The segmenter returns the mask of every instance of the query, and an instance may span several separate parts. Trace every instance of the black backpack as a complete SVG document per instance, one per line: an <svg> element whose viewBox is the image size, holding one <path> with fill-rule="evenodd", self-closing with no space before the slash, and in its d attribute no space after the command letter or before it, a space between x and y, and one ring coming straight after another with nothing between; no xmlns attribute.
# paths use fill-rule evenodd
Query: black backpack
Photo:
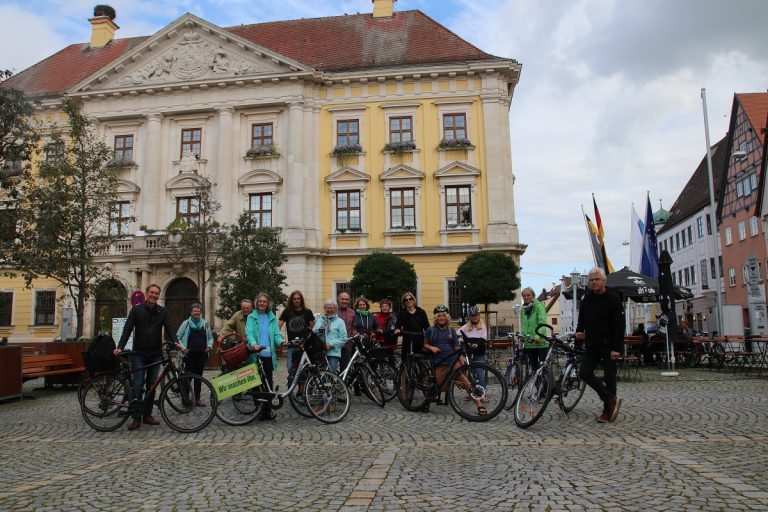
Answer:
<svg viewBox="0 0 768 512"><path fill-rule="evenodd" d="M111 335L105 334L100 334L91 341L84 355L84 360L86 368L90 373L105 372L113 370L118 366L118 359L114 356L113 352L116 347L115 342Z"/></svg>

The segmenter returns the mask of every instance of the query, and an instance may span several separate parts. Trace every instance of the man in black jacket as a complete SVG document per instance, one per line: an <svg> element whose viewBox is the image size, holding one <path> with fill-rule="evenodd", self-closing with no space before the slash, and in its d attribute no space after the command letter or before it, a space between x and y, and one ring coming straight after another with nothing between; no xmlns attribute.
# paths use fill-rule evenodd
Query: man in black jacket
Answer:
<svg viewBox="0 0 768 512"><path fill-rule="evenodd" d="M124 349L131 334L135 329L131 362L133 370L133 396L141 402L141 410L135 412L133 421L127 429L134 430L140 428L142 417L145 424L158 425L159 421L152 416L152 412L154 404L154 391L142 401L144 387L148 390L157 379L160 372L160 365L146 366L162 361L162 341L163 327L165 331L165 337L178 345L178 340L172 327L165 308L157 304L161 291L160 286L151 283L146 290L146 302L134 307L130 311L115 353L117 355Z"/></svg>
<svg viewBox="0 0 768 512"><path fill-rule="evenodd" d="M588 275L590 289L582 300L576 331L576 339L585 341L585 350L580 370L581 378L597 392L604 404L603 413L596 418L599 423L613 422L616 418L623 400L617 396L617 361L622 355L624 336L624 313L622 304L618 296L606 287L606 274L602 268L593 268ZM595 377L594 372L598 364L603 367L605 383Z"/></svg>

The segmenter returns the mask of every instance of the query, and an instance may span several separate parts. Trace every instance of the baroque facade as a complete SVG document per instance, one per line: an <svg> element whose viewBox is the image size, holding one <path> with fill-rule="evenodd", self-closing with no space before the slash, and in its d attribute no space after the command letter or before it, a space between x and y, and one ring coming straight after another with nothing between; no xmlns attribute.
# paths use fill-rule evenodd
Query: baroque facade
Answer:
<svg viewBox="0 0 768 512"><path fill-rule="evenodd" d="M376 249L394 252L414 264L418 276L418 301L429 310L438 303L457 305L461 295L453 285L456 268L467 255L479 250L501 250L518 260L523 251L515 220L508 112L521 67L516 61L489 55L466 42L419 11L393 11L394 0L376 0L373 14L295 20L222 28L188 13L151 36L114 40L115 20L94 16L92 43L71 45L3 83L39 100L38 118L48 122L66 122L60 111L62 97L76 98L114 152L120 199L110 226L123 236L97 263L110 266L120 281L107 285L125 290L126 301L92 300L86 316L85 334L98 330L98 311L107 306L112 316L124 315L128 294L155 281L163 287L163 300L178 322L199 293L193 277L168 264L164 228L178 216L194 223L197 207L195 189L202 175L211 180L222 208L217 214L220 223L230 223L247 210L265 226L280 226L287 249L288 289L301 289L314 310L347 286L356 260ZM13 280L5 280L0 287L10 301L7 323L0 330L17 340L50 338L60 330L62 308L40 317L41 288L25 291ZM512 307L499 307L499 324L511 325ZM206 310L215 310L216 289L210 288Z"/></svg>

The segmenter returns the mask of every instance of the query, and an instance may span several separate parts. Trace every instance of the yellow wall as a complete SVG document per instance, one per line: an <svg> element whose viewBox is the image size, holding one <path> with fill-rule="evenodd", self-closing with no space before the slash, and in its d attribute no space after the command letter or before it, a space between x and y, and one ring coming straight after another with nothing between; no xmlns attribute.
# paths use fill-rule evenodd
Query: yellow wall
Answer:
<svg viewBox="0 0 768 512"><path fill-rule="evenodd" d="M13 292L13 307L11 323L10 327L0 326L0 337L8 337L10 341L50 341L60 334L61 304L57 304L56 310L55 325L51 327L34 327L34 290L57 290L57 298L61 297L63 290L59 287L57 282L51 279L39 279L33 282L31 289L26 289L22 278L1 277L0 282L0 291L7 292Z"/></svg>
<svg viewBox="0 0 768 512"><path fill-rule="evenodd" d="M367 243L368 248L384 247L385 211L384 183L378 178L384 170L385 156L382 151L387 141L386 111L378 106L383 103L392 105L398 102L389 101L363 101L354 103L355 107L366 106L362 119L360 140L365 156L365 170L370 177L365 198L365 219L363 223L368 234ZM420 168L426 175L421 193L419 227L424 233L423 246L440 245L440 203L438 182L433 176L440 166L440 152L437 148L440 141L440 127L441 117L437 106L432 103L440 97L432 97L420 101L414 117L414 139L420 152L413 155L419 160ZM485 167L482 105L478 97L450 98L456 101L475 99L470 108L468 119L468 137L476 147L473 151L474 165L482 171L478 179L474 203L475 225L480 229L479 242L484 243L488 211L485 175L488 171ZM338 170L331 155L336 142L336 129L333 109L337 109L344 104L332 103L322 109L320 119L320 137L321 179ZM329 184L322 182L320 203L321 225L324 233L330 233L333 223ZM446 163L467 158L467 150L446 151L444 156ZM348 157L343 165L357 169L358 161L357 157ZM401 163L398 156L392 155L392 166ZM408 165L411 156L405 155L402 163ZM329 237L324 237L325 248L330 246ZM455 242L465 244L467 240L460 238ZM358 111L350 111L350 117L356 116ZM402 102L408 104L417 103L411 100ZM334 94L340 89L334 88Z"/></svg>

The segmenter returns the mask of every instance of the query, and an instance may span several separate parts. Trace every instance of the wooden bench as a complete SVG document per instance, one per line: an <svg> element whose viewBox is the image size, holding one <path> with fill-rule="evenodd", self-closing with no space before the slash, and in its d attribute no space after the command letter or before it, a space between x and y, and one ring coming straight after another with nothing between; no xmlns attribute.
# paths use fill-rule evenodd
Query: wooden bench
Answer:
<svg viewBox="0 0 768 512"><path fill-rule="evenodd" d="M85 371L85 367L76 365L73 360L69 355L61 354L52 354L48 355L23 355L22 360L22 378L24 381L38 378L51 376L81 373Z"/></svg>

